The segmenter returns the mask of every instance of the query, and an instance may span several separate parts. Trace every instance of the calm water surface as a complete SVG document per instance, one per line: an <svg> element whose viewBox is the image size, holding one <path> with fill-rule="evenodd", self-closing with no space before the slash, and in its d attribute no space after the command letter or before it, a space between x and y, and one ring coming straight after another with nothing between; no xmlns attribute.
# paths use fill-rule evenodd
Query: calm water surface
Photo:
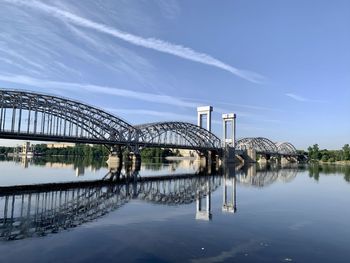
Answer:
<svg viewBox="0 0 350 263"><path fill-rule="evenodd" d="M25 161L0 160L0 262L124 262L128 261L141 262L350 262L350 224L350 166L293 166L283 167L265 166L235 167L203 169L194 161L143 164L139 173L128 168L110 173L102 159L93 161L72 159L53 158ZM9 189L4 186L31 185L27 187ZM75 182L77 184L51 184Z"/></svg>

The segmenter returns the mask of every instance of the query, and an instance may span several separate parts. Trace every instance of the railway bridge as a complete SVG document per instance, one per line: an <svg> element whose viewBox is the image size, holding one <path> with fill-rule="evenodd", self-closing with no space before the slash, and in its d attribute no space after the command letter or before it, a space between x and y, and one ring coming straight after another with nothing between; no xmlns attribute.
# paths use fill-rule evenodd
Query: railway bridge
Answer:
<svg viewBox="0 0 350 263"><path fill-rule="evenodd" d="M121 153L125 148L129 149L132 159L136 162L140 162L140 149L147 147L154 147L176 149L185 149L197 151L206 161L233 161L236 154L241 155L246 160L254 161L256 154L265 156L266 161L272 156L282 157L286 160L294 160L298 155L294 146L289 143L275 144L264 138L248 138L236 140L236 114L222 114L224 134L221 141L211 130L211 118L212 106L198 107L198 121L197 125L190 123L177 121L149 123L140 125L133 125L119 117L104 110L72 99L29 91L0 89L0 138L33 141L44 141L101 144L111 149L111 162L119 163L121 159Z"/></svg>

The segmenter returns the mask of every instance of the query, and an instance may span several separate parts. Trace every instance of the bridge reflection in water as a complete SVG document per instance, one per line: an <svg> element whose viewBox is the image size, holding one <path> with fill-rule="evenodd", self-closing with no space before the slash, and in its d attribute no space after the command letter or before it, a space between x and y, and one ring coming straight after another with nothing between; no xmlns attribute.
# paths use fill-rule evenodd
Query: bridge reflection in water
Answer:
<svg viewBox="0 0 350 263"><path fill-rule="evenodd" d="M268 171L252 165L246 171L235 167L222 169L217 175L209 175L204 173L194 174L185 174L173 176L139 177L136 173L125 175L119 172L109 172L102 180L86 182L82 182L5 187L0 187L0 240L16 240L31 237L44 236L51 233L56 233L97 219L121 207L135 199L154 204L173 206L196 203L196 212L195 219L200 220L212 220L211 207L211 194L222 185L223 193L222 213L236 213L236 183L263 186L270 184L280 179L287 181L293 179L297 173L292 168L284 171L278 169Z"/></svg>

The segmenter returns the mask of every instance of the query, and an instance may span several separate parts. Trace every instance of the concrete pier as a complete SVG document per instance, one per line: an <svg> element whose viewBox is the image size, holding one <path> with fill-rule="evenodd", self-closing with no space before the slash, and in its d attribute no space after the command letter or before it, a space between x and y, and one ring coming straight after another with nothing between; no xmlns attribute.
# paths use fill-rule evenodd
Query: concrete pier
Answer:
<svg viewBox="0 0 350 263"><path fill-rule="evenodd" d="M242 157L243 157L245 163L256 163L257 158L256 151L255 149L249 148L251 149L247 149L244 153Z"/></svg>

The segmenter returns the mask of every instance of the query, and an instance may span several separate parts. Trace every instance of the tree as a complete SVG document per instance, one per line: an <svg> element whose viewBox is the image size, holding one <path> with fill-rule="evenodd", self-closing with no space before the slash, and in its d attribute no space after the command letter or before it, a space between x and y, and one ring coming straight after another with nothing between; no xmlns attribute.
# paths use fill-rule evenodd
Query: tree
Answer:
<svg viewBox="0 0 350 263"><path fill-rule="evenodd" d="M343 148L342 147L343 153L343 160L350 160L350 148L349 144L345 144Z"/></svg>
<svg viewBox="0 0 350 263"><path fill-rule="evenodd" d="M311 148L311 145L308 149L308 153L309 159L314 160L320 160L321 156L320 151L319 153L319 148L318 144L314 144Z"/></svg>

